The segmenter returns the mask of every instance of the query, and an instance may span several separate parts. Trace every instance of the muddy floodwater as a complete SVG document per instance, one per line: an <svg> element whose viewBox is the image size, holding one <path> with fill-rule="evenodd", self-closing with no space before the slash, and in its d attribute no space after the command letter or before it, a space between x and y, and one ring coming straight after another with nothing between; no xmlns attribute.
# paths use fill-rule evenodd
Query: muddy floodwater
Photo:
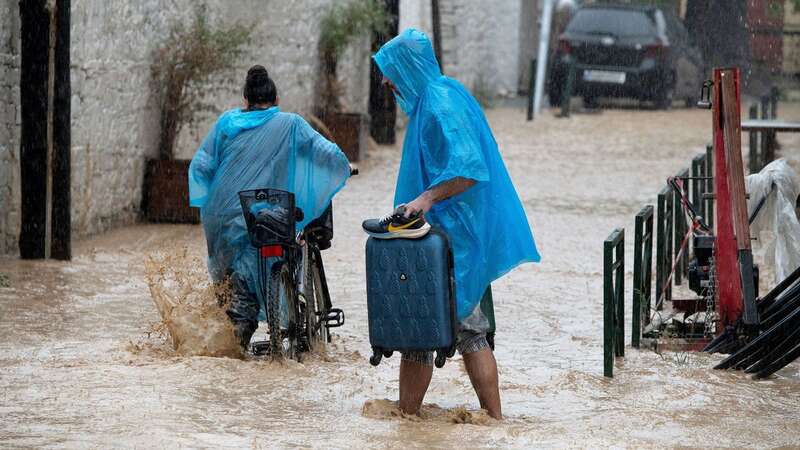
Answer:
<svg viewBox="0 0 800 450"><path fill-rule="evenodd" d="M192 279L203 271L204 238L200 226L139 225L76 242L74 261L67 263L0 259L0 315L0 447L136 448L345 448L750 447L800 446L800 364L794 363L766 381L754 381L744 374L710 369L722 356L691 353L664 353L626 348L626 357L617 361L613 381L602 377L602 241L615 227L626 227L628 261L632 261L633 217L644 204L653 203L667 176L685 168L710 140L710 112L701 110L643 111L620 108L558 120L547 113L532 123L525 122L522 108L498 108L487 113L503 155L525 207L543 258L541 264L522 266L494 284L497 323L496 352L505 420L497 423L480 411L459 356L435 372L421 417L403 418L396 409L398 356L385 359L378 368L370 367L366 308L363 218L385 213L390 208L400 147L377 147L360 166L361 171L336 198L334 246L324 254L334 304L346 310L347 325L335 331L333 344L324 355L312 355L304 364L194 355L173 349L151 293L153 269L146 266L153 256L177 256L167 269ZM779 134L783 154L798 162L800 140ZM800 119L800 108L788 104L781 112L785 119ZM630 315L631 266L627 264L626 303Z"/></svg>

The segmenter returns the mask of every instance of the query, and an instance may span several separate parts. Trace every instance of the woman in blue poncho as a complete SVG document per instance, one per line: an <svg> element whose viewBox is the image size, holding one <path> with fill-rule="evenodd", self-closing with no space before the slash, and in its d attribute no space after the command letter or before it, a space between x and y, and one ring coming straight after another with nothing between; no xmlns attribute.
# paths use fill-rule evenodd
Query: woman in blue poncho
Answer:
<svg viewBox="0 0 800 450"><path fill-rule="evenodd" d="M229 276L233 287L233 296L227 313L233 322L242 347L246 347L258 324L260 309L262 318L264 301L257 283L257 257L255 248L250 245L238 195L238 191L261 188L280 189L295 193L295 204L304 211L304 219L296 224L298 230L322 214L350 175L349 161L338 147L324 138L298 115L281 112L278 107L277 89L264 66L255 65L248 71L243 93L245 108L229 110L221 115L192 159L189 172L190 206L201 208L201 219L207 240L209 273L213 281L219 283Z"/></svg>
<svg viewBox="0 0 800 450"><path fill-rule="evenodd" d="M363 228L373 236L391 238L395 230L408 230L421 225L413 220L420 211L426 220L448 233L454 256L457 315L460 324L455 346L463 356L466 368L483 408L496 418L502 417L496 363L486 338L488 323L478 304L491 283L521 263L540 260L525 213L507 172L488 124L478 103L460 83L442 75L430 42L424 34L409 28L384 45L373 58L409 119L395 193L396 213L383 219L366 221ZM410 352L403 355L400 371L400 407L405 413L417 414L432 376L432 355L428 352Z"/></svg>

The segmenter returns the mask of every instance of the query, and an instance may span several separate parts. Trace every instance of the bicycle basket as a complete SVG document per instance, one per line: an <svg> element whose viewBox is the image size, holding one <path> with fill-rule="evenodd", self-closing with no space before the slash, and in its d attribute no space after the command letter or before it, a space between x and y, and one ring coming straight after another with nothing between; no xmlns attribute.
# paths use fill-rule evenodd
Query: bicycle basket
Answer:
<svg viewBox="0 0 800 450"><path fill-rule="evenodd" d="M239 196L243 213L247 227L250 241L252 245L259 248L264 246L290 244L295 241L295 203L293 194L285 191L266 188L262 189L248 190L239 192Z"/></svg>

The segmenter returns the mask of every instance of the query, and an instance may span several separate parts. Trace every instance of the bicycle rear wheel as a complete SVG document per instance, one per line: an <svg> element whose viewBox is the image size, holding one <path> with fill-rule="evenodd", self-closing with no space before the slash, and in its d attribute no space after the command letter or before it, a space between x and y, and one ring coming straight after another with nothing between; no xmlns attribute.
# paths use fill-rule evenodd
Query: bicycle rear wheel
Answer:
<svg viewBox="0 0 800 450"><path fill-rule="evenodd" d="M272 356L277 358L286 357L298 360L299 354L298 347L298 327L299 307L295 288L289 265L284 260L273 264L267 302L267 316L270 338L270 348ZM284 331L281 326L281 299L286 299L288 325Z"/></svg>
<svg viewBox="0 0 800 450"><path fill-rule="evenodd" d="M281 292L283 288L283 279L282 272L286 270L284 262L276 262L272 268L270 276L268 293L266 301L266 315L269 330L270 355L274 359L283 357L283 344L282 333L280 325L280 304Z"/></svg>

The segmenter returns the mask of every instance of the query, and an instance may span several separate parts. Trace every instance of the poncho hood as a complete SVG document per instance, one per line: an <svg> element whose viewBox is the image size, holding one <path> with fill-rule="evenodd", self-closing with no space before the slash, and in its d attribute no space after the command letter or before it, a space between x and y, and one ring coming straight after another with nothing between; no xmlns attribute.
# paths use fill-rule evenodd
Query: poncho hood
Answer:
<svg viewBox="0 0 800 450"><path fill-rule="evenodd" d="M424 33L410 27L382 46L373 58L383 74L387 78L397 87L399 93L396 97L398 102L405 113L411 117L424 91L431 82L442 76L439 65L430 41Z"/></svg>

